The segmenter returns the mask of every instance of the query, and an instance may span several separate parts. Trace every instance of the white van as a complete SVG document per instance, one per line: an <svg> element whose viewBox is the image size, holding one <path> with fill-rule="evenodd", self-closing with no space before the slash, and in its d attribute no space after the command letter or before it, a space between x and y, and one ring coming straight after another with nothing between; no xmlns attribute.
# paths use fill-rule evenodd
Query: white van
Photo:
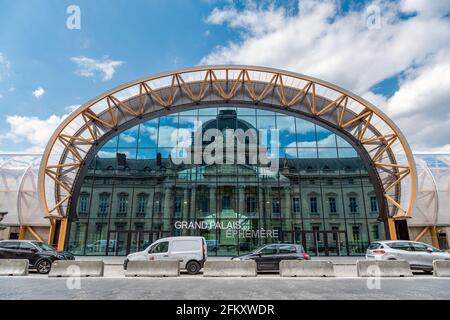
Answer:
<svg viewBox="0 0 450 320"><path fill-rule="evenodd" d="M133 253L128 255L124 262L124 269L126 270L129 261L167 260L180 260L180 269L186 269L189 274L197 274L203 266L207 258L207 248L205 239L203 237L189 236L181 236L177 237L171 237L159 239L150 245L144 250L139 252Z"/></svg>

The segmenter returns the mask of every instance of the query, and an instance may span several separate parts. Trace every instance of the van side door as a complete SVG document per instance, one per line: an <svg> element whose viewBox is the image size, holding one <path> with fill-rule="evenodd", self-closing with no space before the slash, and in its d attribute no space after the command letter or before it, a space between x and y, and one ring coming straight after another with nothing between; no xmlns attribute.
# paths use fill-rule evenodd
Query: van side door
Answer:
<svg viewBox="0 0 450 320"><path fill-rule="evenodd" d="M168 259L173 260L177 260L181 262L181 268L185 268L187 262L191 260L201 261L203 258L202 245L203 247L202 238L195 238L197 239L177 240L176 239L171 242Z"/></svg>
<svg viewBox="0 0 450 320"><path fill-rule="evenodd" d="M169 241L162 241L152 246L152 248L148 251L150 261L151 260L165 260L169 258Z"/></svg>

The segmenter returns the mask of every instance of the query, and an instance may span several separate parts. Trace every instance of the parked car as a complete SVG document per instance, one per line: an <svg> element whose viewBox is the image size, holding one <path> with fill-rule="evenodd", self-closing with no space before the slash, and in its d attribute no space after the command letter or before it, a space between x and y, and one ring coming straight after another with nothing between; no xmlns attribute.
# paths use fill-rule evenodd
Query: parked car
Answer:
<svg viewBox="0 0 450 320"><path fill-rule="evenodd" d="M38 273L43 274L48 274L51 269L52 262L56 260L74 260L74 257L71 253L57 250L51 246L39 241L21 240L4 240L0 242L0 259L29 259L29 268L37 270Z"/></svg>
<svg viewBox="0 0 450 320"><path fill-rule="evenodd" d="M409 262L412 270L422 270L430 273L433 269L432 264L434 260L450 260L450 253L445 252L427 244L415 241L395 240L391 240L389 241L377 241L370 244L366 252L366 259L385 260L405 260Z"/></svg>
<svg viewBox="0 0 450 320"><path fill-rule="evenodd" d="M232 258L232 260L254 260L257 264L257 271L274 271L279 270L279 265L280 261L285 260L309 260L310 256L307 254L302 245L294 244L270 244L258 249L251 253L238 256Z"/></svg>
<svg viewBox="0 0 450 320"><path fill-rule="evenodd" d="M171 237L159 239L142 251L134 253L128 255L124 262L124 268L126 271L129 261L167 260L179 260L181 264L180 269L186 269L189 274L197 274L203 266L207 258L207 248L205 238L192 236L181 236L179 237Z"/></svg>

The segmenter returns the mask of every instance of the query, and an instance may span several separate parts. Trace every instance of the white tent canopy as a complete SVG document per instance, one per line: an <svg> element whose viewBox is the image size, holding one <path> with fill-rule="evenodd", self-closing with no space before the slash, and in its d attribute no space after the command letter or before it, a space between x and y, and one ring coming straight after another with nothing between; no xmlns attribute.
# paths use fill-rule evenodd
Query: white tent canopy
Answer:
<svg viewBox="0 0 450 320"><path fill-rule="evenodd" d="M0 212L7 212L0 225L9 226L49 226L49 220L44 218L44 214L38 194L38 180L39 166L42 155L36 154L0 154Z"/></svg>
<svg viewBox="0 0 450 320"><path fill-rule="evenodd" d="M415 209L412 216L412 219L408 221L408 225L413 226L450 226L450 155L446 154L442 155L436 154L421 154L415 156L418 178L418 191Z"/></svg>

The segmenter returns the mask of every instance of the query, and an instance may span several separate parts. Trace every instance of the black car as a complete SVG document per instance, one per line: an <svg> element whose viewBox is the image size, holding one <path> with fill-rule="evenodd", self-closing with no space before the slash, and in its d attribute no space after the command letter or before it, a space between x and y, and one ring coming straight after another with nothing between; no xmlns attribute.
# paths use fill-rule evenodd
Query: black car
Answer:
<svg viewBox="0 0 450 320"><path fill-rule="evenodd" d="M39 241L21 240L4 240L0 242L0 259L28 259L30 269L35 269L42 274L46 274L50 272L52 262L56 260L74 260L74 256L70 253L66 252L58 252L51 246Z"/></svg>
<svg viewBox="0 0 450 320"><path fill-rule="evenodd" d="M258 249L251 253L238 256L232 258L232 260L254 260L257 264L257 271L274 271L279 270L279 265L280 261L285 260L309 260L310 256L306 253L302 245L294 244L270 244Z"/></svg>

